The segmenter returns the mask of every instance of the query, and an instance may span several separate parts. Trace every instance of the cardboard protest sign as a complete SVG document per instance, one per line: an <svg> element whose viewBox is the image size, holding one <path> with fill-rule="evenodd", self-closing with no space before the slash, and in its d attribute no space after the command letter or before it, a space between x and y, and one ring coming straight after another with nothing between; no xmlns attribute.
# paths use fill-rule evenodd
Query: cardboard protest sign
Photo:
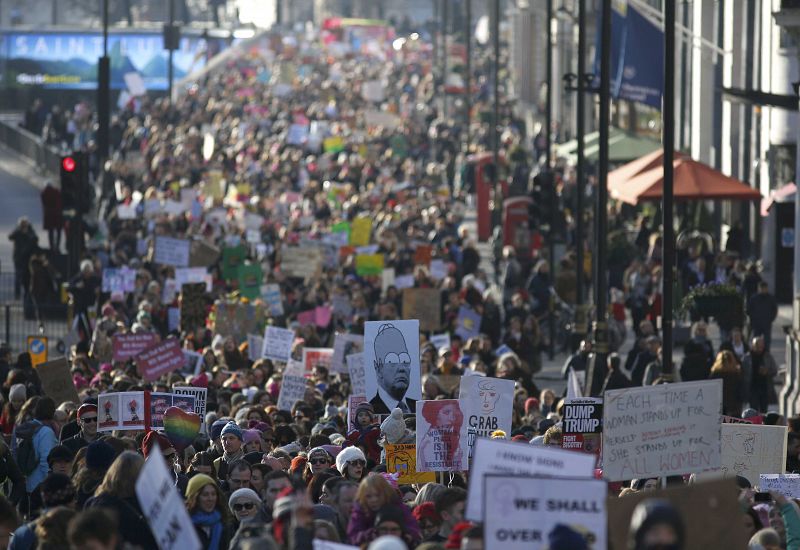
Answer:
<svg viewBox="0 0 800 550"><path fill-rule="evenodd" d="M256 333L260 333L263 328L263 308L257 305L234 302L223 302L219 301L215 304L214 313L214 331L223 336L232 336L238 341L244 340L247 334Z"/></svg>
<svg viewBox="0 0 800 550"><path fill-rule="evenodd" d="M306 381L302 370L287 368L284 372L281 383L280 391L277 406L279 410L291 411L292 407L297 401L301 401L305 399L306 386Z"/></svg>
<svg viewBox="0 0 800 550"><path fill-rule="evenodd" d="M281 261L280 268L282 273L289 277L294 277L303 279L314 276L321 267L323 260L323 255L322 250L318 247L283 247L281 254Z"/></svg>
<svg viewBox="0 0 800 550"><path fill-rule="evenodd" d="M469 448L463 413L458 400L450 399L443 400L416 401L417 471L425 472L446 471L466 471L468 467Z"/></svg>
<svg viewBox="0 0 800 550"><path fill-rule="evenodd" d="M192 283L206 283L206 291L210 292L212 289L212 277L204 267L190 267L188 268L179 268L175 269L175 281L179 289L185 284Z"/></svg>
<svg viewBox="0 0 800 550"><path fill-rule="evenodd" d="M127 267L119 268L104 268L102 275L102 292L121 292L123 293L132 292L135 288L136 271Z"/></svg>
<svg viewBox="0 0 800 550"><path fill-rule="evenodd" d="M150 453L136 481L136 493L142 512L148 523L160 550L202 550L202 546L182 498L175 486L172 470L168 468L161 452Z"/></svg>
<svg viewBox="0 0 800 550"><path fill-rule="evenodd" d="M356 257L356 273L360 276L371 276L382 275L384 267L384 254L358 254Z"/></svg>
<svg viewBox="0 0 800 550"><path fill-rule="evenodd" d="M170 338L145 350L136 356L136 361L139 374L147 381L154 381L164 374L169 373L180 368L184 365L185 360L178 339Z"/></svg>
<svg viewBox="0 0 800 550"><path fill-rule="evenodd" d="M363 352L363 346L364 340L363 336L355 334L350 334L336 333L334 341L333 355L331 361L331 370L334 372L347 373L347 368L345 362L345 357L352 354Z"/></svg>
<svg viewBox="0 0 800 550"><path fill-rule="evenodd" d="M403 290L402 313L404 318L410 318L419 319L421 331L438 331L441 327L441 291L437 289L425 288L407 288Z"/></svg>
<svg viewBox="0 0 800 550"><path fill-rule="evenodd" d="M137 392L125 392L101 394L98 398L98 431L125 430L145 430L147 410L144 391Z"/></svg>
<svg viewBox="0 0 800 550"><path fill-rule="evenodd" d="M402 123L400 118L393 114L388 112L373 110L368 110L364 112L365 124L369 127L383 127L391 130L397 128Z"/></svg>
<svg viewBox="0 0 800 550"><path fill-rule="evenodd" d="M330 323L333 311L330 306L316 306L314 309L299 313L297 317L298 322L302 325L315 325L322 328L327 327Z"/></svg>
<svg viewBox="0 0 800 550"><path fill-rule="evenodd" d="M719 468L721 464L720 443L720 417L722 405L722 380L713 380L631 388L606 392L603 413L603 473L606 480L617 481L636 478L686 474Z"/></svg>
<svg viewBox="0 0 800 550"><path fill-rule="evenodd" d="M433 246L426 244L419 244L414 251L413 261L415 265L423 265L428 266L430 263L432 258Z"/></svg>
<svg viewBox="0 0 800 550"><path fill-rule="evenodd" d="M176 386L172 388L174 394L184 396L190 396L194 398L194 413L200 417L201 421L201 433L205 434L206 432L205 420L207 397L207 388L195 387L179 387Z"/></svg>
<svg viewBox="0 0 800 550"><path fill-rule="evenodd" d="M248 356L249 360L255 362L262 358L263 348L263 337L257 335L249 334L247 336L248 352Z"/></svg>
<svg viewBox="0 0 800 550"><path fill-rule="evenodd" d="M193 331L198 328L205 327L207 314L206 301L206 284L202 282L184 284L181 288L180 317L182 330L188 332Z"/></svg>
<svg viewBox="0 0 800 550"><path fill-rule="evenodd" d="M221 273L223 278L227 281L236 279L239 273L239 267L244 264L244 262L247 256L247 248L243 245L239 245L232 247L225 247L222 251L222 269Z"/></svg>
<svg viewBox="0 0 800 550"><path fill-rule="evenodd" d="M781 494L789 498L795 499L800 498L800 474L760 474L759 479L758 487L761 492L773 491Z"/></svg>
<svg viewBox="0 0 800 550"><path fill-rule="evenodd" d="M261 283L263 275L260 264L244 264L238 266L237 273L237 277L240 294L250 300L254 300L260 296Z"/></svg>
<svg viewBox="0 0 800 550"><path fill-rule="evenodd" d="M414 413L416 401L422 398L420 374L419 339L419 320L397 320L395 321L369 321L365 323L364 350L364 358L366 394L377 414L389 414L396 405L405 413Z"/></svg>
<svg viewBox="0 0 800 550"><path fill-rule="evenodd" d="M268 326L265 330L263 341L262 357L276 361L287 363L291 356L291 352L295 334L293 330L272 326Z"/></svg>
<svg viewBox="0 0 800 550"><path fill-rule="evenodd" d="M303 355L302 360L304 367L306 373L311 373L316 366L324 366L330 373L332 359L334 350L331 348L303 348Z"/></svg>
<svg viewBox="0 0 800 550"><path fill-rule="evenodd" d="M479 438L475 442L469 476L468 496L465 517L472 521L483 521L483 497L484 477L488 474L526 475L531 476L539 475L557 478L577 478L589 480L594 478L595 458L591 455L566 451L553 447L525 445L505 440Z"/></svg>
<svg viewBox="0 0 800 550"><path fill-rule="evenodd" d="M269 311L272 316L282 316L284 312L282 301L282 296L279 284L269 284L261 286L261 294L262 298L267 305Z"/></svg>
<svg viewBox="0 0 800 550"><path fill-rule="evenodd" d="M350 245L355 247L366 246L369 244L372 230L372 219L365 217L357 217L351 222L350 229Z"/></svg>
<svg viewBox="0 0 800 550"><path fill-rule="evenodd" d="M178 239L160 236L156 236L155 241L153 262L158 264L175 266L176 267L189 267L190 241L183 239Z"/></svg>
<svg viewBox="0 0 800 550"><path fill-rule="evenodd" d="M151 429L161 431L165 429L165 423L164 421L167 410L171 408L176 408L186 413L190 413L194 414L195 408L195 399L193 395L166 393L150 393L150 412L149 423Z"/></svg>
<svg viewBox="0 0 800 550"><path fill-rule="evenodd" d="M191 242L189 265L194 268L201 267L206 268L217 263L221 254L220 249L212 244L203 240L198 239Z"/></svg>
<svg viewBox="0 0 800 550"><path fill-rule="evenodd" d="M182 352L185 360L184 365L180 372L185 375L191 375L195 376L201 373L204 362L203 355L200 353L185 349L183 349Z"/></svg>
<svg viewBox="0 0 800 550"><path fill-rule="evenodd" d="M471 338L478 336L480 333L480 327L482 316L476 312L470 307L466 305L462 305L459 309L458 316L457 315L455 334L461 337L464 342Z"/></svg>
<svg viewBox="0 0 800 550"><path fill-rule="evenodd" d="M144 333L134 334L114 334L112 337L113 361L125 361L137 355L146 349L152 346L159 341L159 336L154 333Z"/></svg>
<svg viewBox="0 0 800 550"><path fill-rule="evenodd" d="M548 548L549 535L557 525L567 525L593 542L591 548L603 549L607 548L606 498L607 490L605 482L598 480L547 478L541 477L522 477L515 475L491 474L484 477L484 543L486 548L502 548L506 550L532 550Z"/></svg>
<svg viewBox="0 0 800 550"><path fill-rule="evenodd" d="M677 511L678 520L683 529L684 537L683 549L688 550L725 549L745 549L750 535L745 532L744 523L733 519L739 519L742 513L737 500L739 491L733 480L721 480L652 491L647 491L630 494L622 498L609 498L607 502L608 548L629 548L628 543L632 517L637 506L644 501L656 499L665 502Z"/></svg>
<svg viewBox="0 0 800 550"><path fill-rule="evenodd" d="M430 343L435 347L437 351L443 348L451 348L451 339L449 333L442 333L444 334L431 335L429 339Z"/></svg>
<svg viewBox="0 0 800 550"><path fill-rule="evenodd" d="M323 147L325 153L338 153L344 150L345 146L344 139L340 136L331 136L323 139Z"/></svg>
<svg viewBox="0 0 800 550"><path fill-rule="evenodd" d="M370 80L362 83L361 90L363 99L366 101L378 103L384 101L385 96L385 92L383 84L380 80Z"/></svg>
<svg viewBox="0 0 800 550"><path fill-rule="evenodd" d="M494 430L503 430L506 434L511 434L515 380L500 379L477 376L463 376L458 378L460 383L458 397L465 415L469 427L475 429L477 437L489 437Z"/></svg>
<svg viewBox="0 0 800 550"><path fill-rule="evenodd" d="M721 428L722 450L721 471L724 478L734 477L740 475L746 478L754 485L758 485L761 474L780 474L785 472L787 440L787 427L783 426L735 424L722 424Z"/></svg>
<svg viewBox="0 0 800 550"><path fill-rule="evenodd" d="M599 455L601 446L603 411L603 398L567 398L564 404L564 413L562 421L562 448L572 450Z"/></svg>
<svg viewBox="0 0 800 550"><path fill-rule="evenodd" d="M35 368L40 381L44 395L51 397L57 406L66 401L77 403L81 402L72 380L69 363L65 357L60 357L49 361L38 364Z"/></svg>
<svg viewBox="0 0 800 550"><path fill-rule="evenodd" d="M412 274L407 274L403 275L396 275L394 285L398 290L403 290L409 288L413 288L415 284L414 275Z"/></svg>
<svg viewBox="0 0 800 550"><path fill-rule="evenodd" d="M387 471L390 473L400 473L398 484L402 485L413 484L420 484L437 481L435 472L418 472L416 466L416 444L390 444L386 443L384 447L386 454Z"/></svg>
<svg viewBox="0 0 800 550"><path fill-rule="evenodd" d="M346 360L351 386L351 393L355 395L366 395L366 375L364 363L364 353L354 353L356 354L347 355Z"/></svg>
<svg viewBox="0 0 800 550"><path fill-rule="evenodd" d="M437 281L444 279L449 273L449 269L447 265L442 259L431 260L429 267L429 273L431 278Z"/></svg>

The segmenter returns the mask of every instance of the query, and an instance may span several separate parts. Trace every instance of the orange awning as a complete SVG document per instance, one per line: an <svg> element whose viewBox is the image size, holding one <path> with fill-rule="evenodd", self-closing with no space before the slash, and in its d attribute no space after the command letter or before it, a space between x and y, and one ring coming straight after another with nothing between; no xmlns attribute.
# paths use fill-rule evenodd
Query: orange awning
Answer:
<svg viewBox="0 0 800 550"><path fill-rule="evenodd" d="M676 152L673 163L674 175L674 200L758 200L762 197L759 192L741 181L726 175L702 163ZM659 150L651 154L631 162L608 174L608 186L610 197L631 204L647 201L660 201L663 195L663 151Z"/></svg>

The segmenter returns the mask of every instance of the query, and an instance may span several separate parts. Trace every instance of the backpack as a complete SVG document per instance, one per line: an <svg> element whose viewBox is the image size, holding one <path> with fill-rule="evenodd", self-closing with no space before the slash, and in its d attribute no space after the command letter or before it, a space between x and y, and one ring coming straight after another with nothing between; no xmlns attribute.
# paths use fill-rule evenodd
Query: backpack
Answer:
<svg viewBox="0 0 800 550"><path fill-rule="evenodd" d="M17 440L17 451L16 460L19 467L22 472L26 477L32 474L39 465L39 461L34 444L34 435L44 426L36 421L28 421L17 427L15 432Z"/></svg>

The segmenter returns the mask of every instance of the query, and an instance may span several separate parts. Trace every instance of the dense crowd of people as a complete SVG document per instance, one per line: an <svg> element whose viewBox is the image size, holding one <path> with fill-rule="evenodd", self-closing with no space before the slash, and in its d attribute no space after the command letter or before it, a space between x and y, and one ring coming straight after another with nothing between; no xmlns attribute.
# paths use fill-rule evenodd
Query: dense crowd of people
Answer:
<svg viewBox="0 0 800 550"><path fill-rule="evenodd" d="M246 334L217 330L221 303L251 305L263 314L255 333L270 325L294 329L293 358L300 361L304 348L332 348L336 332L363 335L365 321L402 319L404 306L401 288L359 268L357 250L333 238L341 222L371 221L367 243L397 278L411 275L413 288L437 289L441 296L441 330L420 333L423 400L459 397L449 378L469 372L515 381L512 432L492 435L522 444L561 446L562 395L534 383L548 341L540 326L549 314L552 293L574 306L576 280L588 274L575 261L574 220L567 214L568 251L559 261L546 257L546 247L534 249L532 262L512 246L497 246L496 280L487 273L467 221L472 189L456 175L463 163L463 123L442 118L437 110L437 88L424 47L396 52L390 48L344 54L301 35L262 40L170 102L146 97L136 98L115 116L111 160L97 169L96 224L87 224L80 272L69 281L79 340L69 352L70 371L80 402L56 402L45 393L28 354L0 346L2 393L0 476L6 490L0 501L0 548L156 548L156 541L135 494L137 476L149 454L162 453L204 549L251 548L311 549L313 538L373 549L484 549L482 525L464 521L467 473L455 472L423 485L403 485L387 469L384 444L415 443L416 420L398 408L382 418L369 402L359 404L348 426L347 409L351 388L347 375L317 364L309 374L305 398L284 411L276 407L285 365L251 354ZM716 255L696 242L685 249L680 274L686 291L711 283L732 284L745 299L739 324L721 325L722 342L715 351L704 314L692 311L693 326L680 365L670 374L663 369L656 321L661 310L659 232L645 219L621 258L611 262L611 318L618 338L598 381L585 380L594 395L623 387L722 378L725 415L788 424L773 408L777 365L769 350L771 325L778 311L767 286L733 249ZM98 395L105 392L170 391L176 384L207 388L206 431L182 451L157 431L98 432ZM180 309L181 292L174 290L175 267L154 262L156 237L189 239L218 252L205 266L210 279L202 321L194 326L173 322L169 310ZM142 379L135 360L114 361L113 336L131 333L178 339L181 348L202 354L201 368L191 373L172 372L151 383ZM795 503L776 494L773 504L755 504L751 489L742 485L742 518L753 548L797 548L800 543L800 514ZM25 122L48 140L93 150L89 110L79 106L66 118L57 109L45 117L37 104ZM227 274L221 250L244 245L244 265L260 265L263 285L279 285L281 311L267 307L262 296L243 298L243 281ZM503 149L514 162L509 173L525 191L536 161L525 156L528 138L503 101ZM43 253L31 224L24 219L12 236L20 285L35 295L33 259ZM645 536L663 522L655 515L631 533L631 548L681 548L681 533L676 528ZM334 252L303 277L285 268L300 249L334 244ZM475 63L476 114L487 108L490 97L490 56ZM131 291L103 291L103 269L124 267L136 271ZM591 548L590 542L566 526L551 533L550 550ZM481 317L476 336L464 340L456 332L460 308L466 305ZM800 419L789 419L788 472L800 469ZM563 374L587 372L592 343L586 339L567 360ZM559 168L559 196L567 213L575 191L572 171ZM608 490L618 496L657 488L659 480L637 479ZM468 153L486 150L491 142L487 123L475 123ZM300 321L300 313L331 306L328 322ZM451 344L437 347L430 342L434 332L449 334ZM429 245L429 259L418 261L416 251ZM431 260L442 260L445 272L433 272ZM630 350L624 336L629 329L636 333ZM377 99L371 95L374 81L383 89Z"/></svg>

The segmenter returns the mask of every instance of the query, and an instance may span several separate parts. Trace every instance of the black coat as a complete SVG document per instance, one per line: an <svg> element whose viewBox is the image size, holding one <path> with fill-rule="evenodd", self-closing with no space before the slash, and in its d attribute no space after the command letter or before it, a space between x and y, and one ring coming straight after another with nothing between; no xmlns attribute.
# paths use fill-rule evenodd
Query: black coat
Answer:
<svg viewBox="0 0 800 550"><path fill-rule="evenodd" d="M119 534L124 542L144 548L157 548L157 544L146 519L135 496L130 498L122 499L118 497L106 494L101 494L87 500L84 508L100 507L113 511L118 518Z"/></svg>

